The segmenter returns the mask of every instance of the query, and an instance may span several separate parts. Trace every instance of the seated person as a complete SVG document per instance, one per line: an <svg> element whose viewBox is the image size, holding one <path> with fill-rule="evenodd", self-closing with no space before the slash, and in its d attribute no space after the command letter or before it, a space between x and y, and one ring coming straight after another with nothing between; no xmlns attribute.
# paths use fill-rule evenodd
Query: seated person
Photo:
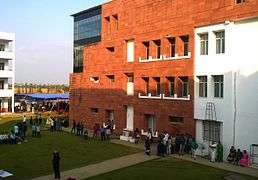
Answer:
<svg viewBox="0 0 258 180"><path fill-rule="evenodd" d="M234 147L235 146L231 146L231 148L229 154L227 158L227 161L231 163L234 163L236 159L236 151Z"/></svg>
<svg viewBox="0 0 258 180"><path fill-rule="evenodd" d="M241 160L239 162L240 166L246 167L250 166L250 158L246 150L244 150L243 153Z"/></svg>

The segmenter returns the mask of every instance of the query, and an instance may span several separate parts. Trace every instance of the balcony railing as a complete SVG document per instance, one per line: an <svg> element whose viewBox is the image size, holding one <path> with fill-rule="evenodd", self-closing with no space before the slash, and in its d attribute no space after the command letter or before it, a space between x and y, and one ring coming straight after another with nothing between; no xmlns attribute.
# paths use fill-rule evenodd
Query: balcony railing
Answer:
<svg viewBox="0 0 258 180"><path fill-rule="evenodd" d="M178 56L178 54L175 54L175 57L166 57L166 55L161 55L161 57L159 58L152 58L152 56L148 56L150 57L147 59L141 59L141 57L139 57L139 62L143 63L146 62L154 62L168 60L174 60L187 59L191 58L191 51L190 53L189 51L187 56Z"/></svg>
<svg viewBox="0 0 258 180"><path fill-rule="evenodd" d="M186 97L178 97L177 94L174 94L174 96L165 96L165 94L161 94L158 96L154 96L150 93L149 93L146 95L141 95L141 93L139 93L138 96L138 98L143 99L157 99L172 100L180 100L189 101L190 99L190 95L189 95Z"/></svg>
<svg viewBox="0 0 258 180"><path fill-rule="evenodd" d="M14 59L14 53L12 52L4 51L0 51L0 59L8 59L9 60Z"/></svg>
<svg viewBox="0 0 258 180"><path fill-rule="evenodd" d="M0 97L12 97L14 93L15 92L11 89L0 89Z"/></svg>
<svg viewBox="0 0 258 180"><path fill-rule="evenodd" d="M7 77L5 78L9 78L10 76L10 78L14 76L14 72L9 70L0 70L0 78Z"/></svg>

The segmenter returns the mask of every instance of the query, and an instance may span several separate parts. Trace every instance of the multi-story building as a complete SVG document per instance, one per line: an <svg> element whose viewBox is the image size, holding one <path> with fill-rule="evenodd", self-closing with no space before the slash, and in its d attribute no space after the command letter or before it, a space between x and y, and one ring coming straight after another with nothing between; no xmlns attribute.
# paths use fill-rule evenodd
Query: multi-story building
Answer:
<svg viewBox="0 0 258 180"><path fill-rule="evenodd" d="M203 26L195 28L195 76L196 80L195 87L195 98L194 102L195 106L196 132L196 136L199 143L203 143L203 151L207 153L208 147L211 142L222 142L227 153L231 145L244 149L249 149L252 144L258 144L258 114L257 110L258 106L258 98L257 94L258 86L258 52L256 49L258 42L251 39L258 39L258 17L247 17L239 19L233 19L220 24Z"/></svg>
<svg viewBox="0 0 258 180"><path fill-rule="evenodd" d="M226 72L224 66L234 65L234 59L231 55L225 53L231 45L235 48L240 48L238 39L244 39L245 32L241 28L241 20L258 16L258 2L254 0L229 0L209 1L199 0L195 2L188 0L179 0L175 1L167 0L136 0L114 0L108 3L74 14L74 72L70 77L71 99L70 120L85 121L88 128L92 128L95 123L102 123L109 119L113 120L116 125L116 130L121 133L123 129L131 130L138 128L146 131L150 128L153 132L157 130L160 132L167 131L174 134L181 133L187 133L195 136L196 125L198 140L203 141L200 137L202 131L199 127L202 123L201 119L215 120L205 116L207 102L212 102L212 107L216 106L217 120L223 121L215 101L220 99L224 107L229 107L233 103L232 96L233 80L229 88L224 79L231 82L230 76L223 76ZM204 87L208 86L205 81L214 82L216 86L216 98L209 99L213 90L207 89L206 100L199 98L197 85L194 80L204 81ZM199 54L204 55L214 49L209 61ZM233 22L237 29L228 34L226 29L231 27ZM245 46L246 52L242 50L243 54L250 53L246 49L250 46ZM241 31L241 38L234 38ZM252 107L257 107L255 100ZM247 62L255 62L253 58ZM207 111L210 117L212 111ZM207 37L211 42L207 44ZM229 128L226 124L223 128ZM198 47L200 43L202 48ZM223 134L227 133L226 129ZM225 143L228 145L233 143Z"/></svg>
<svg viewBox="0 0 258 180"><path fill-rule="evenodd" d="M0 32L0 113L3 113L14 112L14 81L15 75L14 77L15 67L15 35L11 33L8 33Z"/></svg>

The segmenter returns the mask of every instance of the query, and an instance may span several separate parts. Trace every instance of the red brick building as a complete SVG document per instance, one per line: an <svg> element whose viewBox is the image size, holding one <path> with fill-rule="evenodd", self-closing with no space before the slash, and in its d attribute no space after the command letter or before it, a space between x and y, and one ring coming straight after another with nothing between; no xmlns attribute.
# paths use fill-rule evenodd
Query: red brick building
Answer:
<svg viewBox="0 0 258 180"><path fill-rule="evenodd" d="M194 1L186 0L114 0L108 3L74 14L74 65L74 72L70 77L70 88L71 92L70 107L70 120L82 121L86 123L87 128L92 128L96 122L101 124L109 119L113 120L116 126L116 131L120 133L125 128L131 130L138 128L147 131L148 127L160 132L167 131L174 133L184 133L195 134L195 126L193 110L194 102L194 29L203 25L214 24L258 14L258 2L254 0L198 0Z"/></svg>

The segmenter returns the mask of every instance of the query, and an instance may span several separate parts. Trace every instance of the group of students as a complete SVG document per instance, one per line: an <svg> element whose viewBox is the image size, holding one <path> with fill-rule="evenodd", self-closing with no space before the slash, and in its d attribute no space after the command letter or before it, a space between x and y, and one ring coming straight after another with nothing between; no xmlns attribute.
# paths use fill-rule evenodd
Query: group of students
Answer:
<svg viewBox="0 0 258 180"><path fill-rule="evenodd" d="M98 138L100 136L101 141L110 140L110 137L113 132L113 128L112 121L108 120L110 121L106 121L108 122L104 124L106 125L101 125L100 127L100 125L96 123L93 128L93 136L94 138Z"/></svg>
<svg viewBox="0 0 258 180"><path fill-rule="evenodd" d="M47 119L46 124L46 125L50 125L50 130L51 132L58 131L62 131L62 124L61 119L57 118L54 118L49 116Z"/></svg>
<svg viewBox="0 0 258 180"><path fill-rule="evenodd" d="M233 164L238 165L245 167L251 166L250 165L250 157L247 151L245 150L243 150L243 153L240 149L236 150L234 146L231 146L229 154L227 158L227 161Z"/></svg>
<svg viewBox="0 0 258 180"><path fill-rule="evenodd" d="M73 123L71 133L73 133L77 136L81 136L85 135L85 132L87 135L87 131L85 130L84 129L84 124L85 123L81 122L76 123L74 120Z"/></svg>
<svg viewBox="0 0 258 180"><path fill-rule="evenodd" d="M43 125L43 120L41 116L42 115L36 116L34 120L32 116L30 118L30 122L29 120L31 127L32 133L32 137L41 137L41 132L40 134L41 128L42 123Z"/></svg>
<svg viewBox="0 0 258 180"><path fill-rule="evenodd" d="M167 132L163 132L165 133L160 134L158 138L157 149L157 155L159 156L163 156L173 154L178 154L179 156L183 156L185 153L193 155L192 156L192 158L196 159L196 151L198 147L198 145L196 141L192 136L187 134L175 135L171 135ZM149 155L150 155L150 145L153 141L153 139L151 131L149 130L146 138L145 141L146 154Z"/></svg>

